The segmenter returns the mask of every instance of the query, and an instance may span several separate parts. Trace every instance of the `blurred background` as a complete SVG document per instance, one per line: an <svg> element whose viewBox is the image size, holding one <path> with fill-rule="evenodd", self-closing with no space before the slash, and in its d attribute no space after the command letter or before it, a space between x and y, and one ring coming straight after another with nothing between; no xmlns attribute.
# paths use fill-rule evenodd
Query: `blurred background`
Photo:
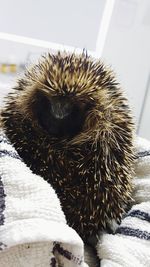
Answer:
<svg viewBox="0 0 150 267"><path fill-rule="evenodd" d="M132 107L136 122L137 134L150 140L150 0L52 0L12 0L0 1L0 96L0 108L3 104L3 99L15 82L16 77L21 74L25 67L35 61L44 52L51 50L63 49L80 52L84 47L94 56L100 58L114 69L118 80L121 84L129 100Z"/></svg>

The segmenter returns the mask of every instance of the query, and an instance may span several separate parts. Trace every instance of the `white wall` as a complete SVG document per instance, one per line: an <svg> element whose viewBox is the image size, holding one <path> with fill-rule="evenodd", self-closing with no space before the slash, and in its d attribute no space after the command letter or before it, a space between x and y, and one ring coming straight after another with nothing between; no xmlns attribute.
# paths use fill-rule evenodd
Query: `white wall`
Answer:
<svg viewBox="0 0 150 267"><path fill-rule="evenodd" d="M63 0L22 0L24 1L16 0L6 0L4 1L0 1L0 31L39 39L47 41L54 42L66 45L70 45L76 47L86 48L90 50L95 50L97 36L104 5L106 0ZM2 50L3 51L8 50L9 44L0 41L0 59L4 57ZM16 53L19 57L21 53L16 50ZM16 46L12 44L12 45L13 52ZM21 51L26 51L24 50L21 46Z"/></svg>
<svg viewBox="0 0 150 267"><path fill-rule="evenodd" d="M138 122L141 110L145 93L146 87L150 69L150 15L150 0L144 0L141 1L137 0L116 0L116 2L109 29L103 53L103 57L110 65L110 63L117 74L118 78L127 94L134 109L134 113ZM149 21L147 18L147 14L149 14Z"/></svg>
<svg viewBox="0 0 150 267"><path fill-rule="evenodd" d="M139 128L139 135L146 138L150 140L150 74L149 77L147 84L147 88L144 100L143 107L141 111L140 123Z"/></svg>

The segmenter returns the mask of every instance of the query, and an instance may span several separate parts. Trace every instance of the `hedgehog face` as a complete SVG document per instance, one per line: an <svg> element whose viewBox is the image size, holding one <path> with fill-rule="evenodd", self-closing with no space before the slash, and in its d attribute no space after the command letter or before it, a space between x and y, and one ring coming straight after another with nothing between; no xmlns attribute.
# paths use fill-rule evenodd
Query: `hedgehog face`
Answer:
<svg viewBox="0 0 150 267"><path fill-rule="evenodd" d="M132 120L128 104L121 91L111 70L105 66L98 60L96 60L85 54L78 55L58 52L56 55L52 54L48 54L41 59L38 64L33 66L25 72L24 76L18 82L16 89L10 98L8 109L12 113L17 114L17 117L24 122L38 134L45 136L53 140L57 138L63 143L68 146L75 144L81 144L89 141L94 144L103 140L111 138L116 140L116 135L119 139L123 133L123 126L128 129L131 134L130 128L132 125Z"/></svg>
<svg viewBox="0 0 150 267"><path fill-rule="evenodd" d="M90 109L90 104L88 103L84 103L80 101L76 101L70 96L50 96L42 94L39 90L36 94L36 101L33 105L34 113L39 125L51 136L57 137L60 138L71 138L80 132L84 123L87 113Z"/></svg>

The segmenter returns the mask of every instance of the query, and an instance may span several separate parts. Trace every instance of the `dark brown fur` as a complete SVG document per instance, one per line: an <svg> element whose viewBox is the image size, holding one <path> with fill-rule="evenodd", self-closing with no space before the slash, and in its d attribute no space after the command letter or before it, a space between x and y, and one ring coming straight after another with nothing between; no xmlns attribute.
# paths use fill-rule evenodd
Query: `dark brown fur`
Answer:
<svg viewBox="0 0 150 267"><path fill-rule="evenodd" d="M133 173L133 122L128 103L111 70L98 61L84 54L79 55L63 53L59 53L55 55L49 54L43 57L39 63L26 72L24 77L18 81L17 85L7 99L7 103L2 113L3 128L19 154L34 173L39 174L53 186L59 197L68 222L81 236L85 241L91 235L96 235L101 228L106 228L110 221L113 219L120 221L125 205L129 202L132 187L131 180ZM39 92L49 97L56 95L68 95L80 103L81 109L86 103L90 103L92 108L87 113L85 121L81 132L70 139L64 138L60 140L58 138L52 137L39 125L36 116L36 104L39 97Z"/></svg>

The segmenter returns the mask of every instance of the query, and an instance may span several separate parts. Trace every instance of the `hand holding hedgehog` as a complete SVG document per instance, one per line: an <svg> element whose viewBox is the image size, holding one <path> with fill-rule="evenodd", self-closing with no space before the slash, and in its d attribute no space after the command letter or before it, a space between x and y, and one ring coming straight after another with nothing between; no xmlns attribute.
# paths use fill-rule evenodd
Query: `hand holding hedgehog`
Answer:
<svg viewBox="0 0 150 267"><path fill-rule="evenodd" d="M96 60L85 54L78 55L58 52L56 55L50 54L43 57L40 62L25 73L24 77L19 80L17 85L8 97L7 102L1 114L2 124L5 132L16 149L27 165L31 168L33 172L40 175L50 183L56 191L59 197L69 225L73 227L86 243L90 235L97 235L98 231L107 227L112 219L120 221L125 206L130 199L131 189L131 180L133 172L133 161L134 157L133 148L133 132L134 126L127 101L115 80L114 74L98 60Z"/></svg>

